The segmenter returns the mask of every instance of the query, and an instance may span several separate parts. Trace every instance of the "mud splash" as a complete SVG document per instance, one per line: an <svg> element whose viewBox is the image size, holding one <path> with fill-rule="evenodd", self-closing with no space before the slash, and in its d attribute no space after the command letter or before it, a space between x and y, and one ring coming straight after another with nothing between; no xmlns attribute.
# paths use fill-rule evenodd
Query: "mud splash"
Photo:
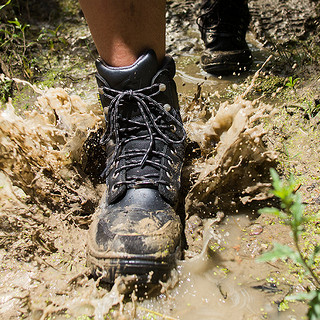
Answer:
<svg viewBox="0 0 320 320"><path fill-rule="evenodd" d="M210 97L202 97L194 101L184 109L184 121L190 140L198 144L202 156L192 162L193 169L191 176L193 183L186 199L186 209L188 214L195 213L200 216L205 216L215 215L218 210L226 210L230 213L238 208L240 204L245 205L254 201L259 201L267 199L270 186L268 168L275 166L276 152L267 149L263 139L267 132L264 128L264 119L269 117L273 107L265 104L258 100L250 101L245 99L247 92L235 98L233 103L225 102L219 105L217 111L210 106Z"/></svg>
<svg viewBox="0 0 320 320"><path fill-rule="evenodd" d="M23 315L38 319L44 319L51 314L73 309L82 310L93 311L99 319L99 309L105 308L107 301L97 299L101 298L100 293L95 293L96 287L94 281L88 281L85 263L85 230L90 222L90 216L94 211L101 197L100 188L94 185L87 175L83 171L90 156L90 147L94 148L97 140L91 139L93 131L97 135L102 126L103 118L98 108L90 108L76 96L69 96L62 88L50 89L45 92L35 88L40 95L34 108L19 115L15 112L10 102L0 114L0 203L1 207L0 218L0 239L1 283L0 287L1 313L6 315L6 319L13 318ZM85 277L86 289L77 290L74 297L74 287L79 287ZM89 291L91 305L87 306L86 299ZM66 295L70 299L65 307ZM110 298L114 295L111 291Z"/></svg>
<svg viewBox="0 0 320 320"><path fill-rule="evenodd" d="M221 304L215 316L225 319L241 309L245 313L253 314L259 310L249 310L252 305L261 305L252 302L253 295L248 293L249 287L239 287L227 274L227 267L218 266L219 252L227 241L231 247L233 242L225 237L216 228L222 220L221 212L215 220L201 220L198 238L204 233L204 244L194 249L194 229L189 228L194 218L187 220L186 234L190 247L186 252L187 261L181 262L170 283L164 285L162 294L157 298L123 304L123 297L119 292L119 283L110 291L97 287L99 283L94 282L85 266L85 230L90 223L90 216L98 204L103 187L83 172L96 157L91 152L99 153L97 143L103 124L103 117L97 106L87 106L78 96L70 96L61 88L41 92L34 109L17 115L10 102L0 116L0 170L1 185L0 194L1 214L0 218L1 246L1 280L0 295L2 303L1 311L10 318L23 314L34 319L45 319L51 315L70 315L75 318L84 314L94 315L97 320L109 313L115 318L139 318L158 309L173 317L188 319L189 315L204 313L203 319L212 317L213 308L197 308L192 298L196 296L207 305ZM258 101L250 102L239 96L233 104L224 103L218 110L210 110L210 101L199 100L185 106L183 114L189 138L200 146L201 156L191 159L192 163L186 172L191 172L192 185L187 196L187 212L208 218L208 213L199 212L199 207L208 208L223 209L222 203L226 198L234 200L239 193L243 203L265 196L266 183L262 182L262 173L256 168L269 166L274 156L263 146L262 139L264 132L261 123L271 109ZM234 180L242 180L238 188L231 187ZM223 292L228 292L228 300ZM198 107L201 102L203 108Z"/></svg>
<svg viewBox="0 0 320 320"><path fill-rule="evenodd" d="M62 89L57 89L50 89L39 97L35 109L31 111L27 111L20 115L15 114L13 106L9 103L5 110L1 112L0 121L1 156L0 165L3 180L11 182L12 186L5 188L6 192L11 192L13 187L16 191L11 194L15 203L8 202L5 196L0 198L4 206L20 205L32 202L44 211L60 211L68 215L72 214L89 215L96 205L99 198L95 189L89 179L83 174L79 168L86 161L82 147L91 130L95 130L103 124L100 114L94 112L76 96L70 96Z"/></svg>
<svg viewBox="0 0 320 320"><path fill-rule="evenodd" d="M33 111L16 113L10 104L0 115L0 319L92 319L214 319L303 319L307 308L295 305L286 312L279 312L283 298L297 288L286 270L284 264L256 264L255 257L266 250L274 238L286 243L289 230L266 217L253 215L255 206L267 197L268 169L275 159L275 153L265 146L264 120L273 110L258 100L251 102L239 95L233 102L217 103L219 92L229 85L228 79L216 79L199 70L197 62L203 46L195 23L199 2L178 0L168 2L167 21L168 25L167 42L168 53L179 58L187 57L192 60L186 71L178 64L177 77L180 92L189 87L189 94L194 95L196 83L204 83L203 90L191 101L182 104L184 121L190 141L189 154L184 172L187 217L185 230L188 247L185 251L185 261L180 261L169 282L163 285L161 294L156 297L139 300L133 295L129 301L121 294L122 283L120 278L111 290L107 290L91 278L85 264L85 238L91 215L97 206L104 187L97 177L102 170L103 152L98 145L103 119L98 106L87 105L75 96L69 96L63 89L37 90L40 97ZM277 34L281 43L309 33L311 19L317 17L308 9L316 3L305 0L298 5L293 1L257 1L250 1L254 32L265 41ZM72 54L83 52L87 60L88 53L78 41L79 21L75 25L77 43L71 44ZM250 39L249 45L254 54L256 63L262 63L265 57ZM302 33L283 20L283 9L296 26L306 28ZM74 82L82 79L83 68L81 63L81 71L70 84L79 95L80 89ZM78 81L82 90L93 97L97 89L89 92L87 82ZM88 29L80 37L80 43L90 41ZM238 83L244 79L234 76L231 83Z"/></svg>
<svg viewBox="0 0 320 320"><path fill-rule="evenodd" d="M0 223L0 311L8 319L23 316L34 319L63 319L67 316L75 319L88 316L97 319L140 319L147 316L156 319L192 319L199 316L203 319L225 319L229 318L246 319L257 319L266 312L272 319L288 319L291 314L279 313L273 301L277 298L280 302L284 295L282 290L266 285L262 279L274 269L266 265L257 267L254 258L268 247L257 239L265 227L249 211L243 215L234 215L239 205L266 198L266 189L268 182L259 168L267 169L275 158L275 154L265 147L263 123L272 108L259 101L249 102L242 96L237 97L234 102L221 104L217 110L213 108L209 97L202 96L183 106L183 115L191 146L197 145L201 153L189 157L185 171L187 194L187 204L186 237L189 248L185 250L185 260L179 263L169 282L164 284L159 296L152 298L149 292L144 293L149 297L141 302L133 295L129 301L121 294L123 281L119 278L111 291L100 286L98 281L91 279L89 271L86 267L85 247L86 231L104 188L95 178L94 168L99 160L99 147L97 142L103 125L103 116L98 106L88 106L75 96L69 96L62 88L41 92L34 109L17 115L10 103L0 115L1 156ZM234 199L233 206L223 206L225 199ZM235 187L232 179L242 179L240 184ZM261 292L254 288L267 288ZM243 237L249 238L243 244Z"/></svg>

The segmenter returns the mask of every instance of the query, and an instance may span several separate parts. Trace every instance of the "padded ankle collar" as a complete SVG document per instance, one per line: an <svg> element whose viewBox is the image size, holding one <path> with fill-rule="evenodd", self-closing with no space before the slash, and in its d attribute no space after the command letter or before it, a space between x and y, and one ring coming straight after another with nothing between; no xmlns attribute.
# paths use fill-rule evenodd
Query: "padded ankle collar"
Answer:
<svg viewBox="0 0 320 320"><path fill-rule="evenodd" d="M116 90L122 91L125 90L137 90L146 87L150 85L154 76L158 70L158 63L156 55L153 50L150 50L141 56L139 58L135 63L129 66L123 67L112 67L107 65L101 58L96 61L96 66L99 74L105 79L110 87Z"/></svg>

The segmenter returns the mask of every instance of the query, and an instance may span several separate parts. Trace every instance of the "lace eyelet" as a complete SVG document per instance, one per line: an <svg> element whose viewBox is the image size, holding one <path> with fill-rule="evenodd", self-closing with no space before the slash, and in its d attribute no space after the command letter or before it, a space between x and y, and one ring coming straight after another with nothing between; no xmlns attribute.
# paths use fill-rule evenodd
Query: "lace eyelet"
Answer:
<svg viewBox="0 0 320 320"><path fill-rule="evenodd" d="M166 89L166 85L162 83L159 85L159 91L164 92Z"/></svg>
<svg viewBox="0 0 320 320"><path fill-rule="evenodd" d="M176 126L171 124L170 126L171 128L171 132L175 133L177 129Z"/></svg>
<svg viewBox="0 0 320 320"><path fill-rule="evenodd" d="M166 189L169 191L173 190L172 189L172 187L167 185L166 184Z"/></svg>
<svg viewBox="0 0 320 320"><path fill-rule="evenodd" d="M169 112L171 110L171 106L169 104L165 104L163 107L163 109L167 112Z"/></svg>
<svg viewBox="0 0 320 320"><path fill-rule="evenodd" d="M172 174L167 171L166 170L166 174L169 179L172 179L173 178L173 174Z"/></svg>
<svg viewBox="0 0 320 320"><path fill-rule="evenodd" d="M169 166L172 166L173 164L173 162L170 158L168 161Z"/></svg>
<svg viewBox="0 0 320 320"><path fill-rule="evenodd" d="M117 178L119 175L119 170L118 172L114 171L113 176L112 175L113 179L117 179Z"/></svg>
<svg viewBox="0 0 320 320"><path fill-rule="evenodd" d="M118 186L117 185L113 185L111 189L112 192L116 192L116 189L118 189Z"/></svg>

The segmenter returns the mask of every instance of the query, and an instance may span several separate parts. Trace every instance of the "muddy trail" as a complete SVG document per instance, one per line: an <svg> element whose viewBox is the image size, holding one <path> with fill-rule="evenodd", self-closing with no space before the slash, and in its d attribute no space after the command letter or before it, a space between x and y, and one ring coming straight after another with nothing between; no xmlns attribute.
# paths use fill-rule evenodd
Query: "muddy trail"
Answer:
<svg viewBox="0 0 320 320"><path fill-rule="evenodd" d="M82 17L68 21L68 32L64 36L72 45L51 62L52 70L60 65L53 78L31 83L15 79L19 92L1 109L0 117L0 319L7 319L213 319L305 319L308 306L304 303L285 301L286 295L312 288L311 283L300 267L287 260L258 264L255 258L272 248L273 241L292 245L289 228L274 217L258 213L258 209L271 204L269 168L275 167L285 176L292 173L299 178L299 186L308 215L319 212L320 198L320 158L319 154L320 118L316 108L306 110L305 101L316 105L320 96L319 67L315 59L306 60L309 54L301 43L300 51L288 49L307 38L318 44L319 5L314 1L266 1L254 0L249 2L252 19L248 41L254 56L254 67L246 74L220 78L211 76L202 71L198 61L203 48L195 20L200 5L192 1L169 1L167 16L167 49L177 62L177 83L183 121L188 135L187 157L183 172L182 198L185 204L185 241L184 260L179 261L169 280L157 292L147 291L124 296L125 279L119 278L111 289L91 277L90 270L86 265L86 233L105 189L100 173L104 170L104 152L99 142L105 126L102 112L97 102L93 63L96 53L87 27ZM320 240L319 224L315 223L304 232L302 245L305 250ZM289 76L294 74L300 79L300 86L292 88L286 85ZM8 74L1 74L2 79L8 78Z"/></svg>

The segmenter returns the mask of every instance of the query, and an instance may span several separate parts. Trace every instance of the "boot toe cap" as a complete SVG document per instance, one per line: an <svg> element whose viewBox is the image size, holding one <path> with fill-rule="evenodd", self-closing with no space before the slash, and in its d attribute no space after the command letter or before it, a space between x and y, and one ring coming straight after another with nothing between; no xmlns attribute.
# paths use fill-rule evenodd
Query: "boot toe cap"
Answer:
<svg viewBox="0 0 320 320"><path fill-rule="evenodd" d="M108 214L101 214L98 220L93 223L89 231L91 247L96 251L107 256L119 256L123 255L127 256L134 255L152 255L155 257L163 255L164 252L172 253L177 246L180 239L181 227L180 219L176 215L172 209L172 212L161 210L154 212L147 211L141 208L130 208L130 210L114 210Z"/></svg>
<svg viewBox="0 0 320 320"><path fill-rule="evenodd" d="M102 204L95 216L89 231L89 236L87 245L88 249L88 262L93 268L95 273L103 274L107 282L113 282L116 276L121 275L137 274L141 277L145 277L151 272L155 274L154 280L164 279L168 274L181 254L181 236L182 228L179 216L175 212L173 208L163 200L156 190L145 190L133 189L119 202L113 205Z"/></svg>

